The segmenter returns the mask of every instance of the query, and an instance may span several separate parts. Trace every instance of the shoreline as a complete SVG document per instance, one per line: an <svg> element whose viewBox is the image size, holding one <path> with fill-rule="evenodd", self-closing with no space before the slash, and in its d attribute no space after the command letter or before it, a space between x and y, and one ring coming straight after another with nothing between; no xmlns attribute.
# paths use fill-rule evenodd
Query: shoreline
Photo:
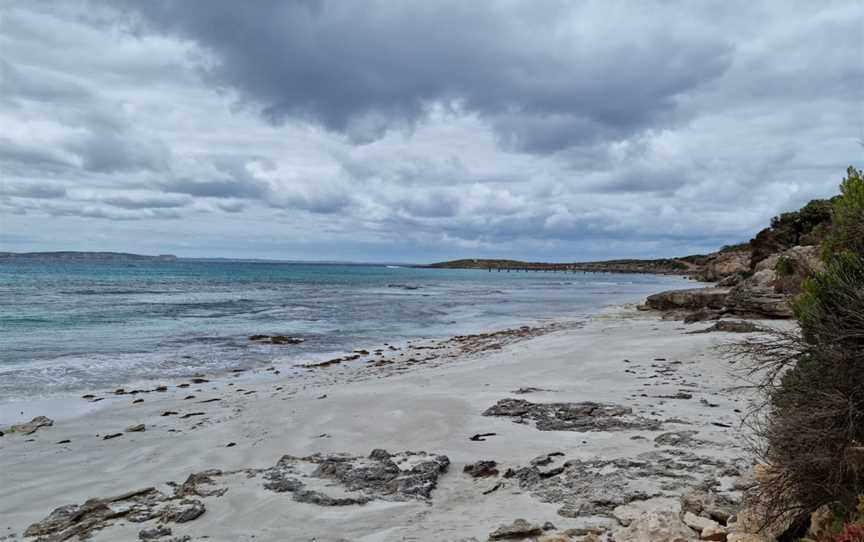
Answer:
<svg viewBox="0 0 864 542"><path fill-rule="evenodd" d="M0 534L21 533L56 507L186 479L190 474L210 469L247 472L243 482L224 474L214 483L228 493L200 499L208 511L194 522L170 525L176 534L222 540L310 540L482 540L499 525L523 517L532 522L552 522L559 531L597 527L615 528L643 509L675 507L678 495L710 479L731 496L749 466L737 432L738 410L746 409L746 394L732 390L728 366L711 347L732 337L725 333L683 334L706 326L688 325L625 308L591 316L578 326L497 336L486 334L463 340L467 348L419 343L398 361L349 369L346 362L312 369L310 378L293 378L264 369L262 379L237 377L133 397L123 394L92 412L62 420L29 436L8 434L0 439L0 469L11 474L0 492ZM346 453L365 458L376 448L394 453L410 450L446 455L450 464L427 499L395 499L381 495L362 505L331 507L301 502L262 487L259 475L286 453L299 459L314 454ZM525 469L541 456L554 465L576 461L586 469L603 468L605 483L632 501L585 515L562 490L567 472L549 475L541 484L517 478L473 478L461 471L480 460L495 460L500 471ZM589 401L631 409L632 413L603 421L612 425L581 430L540 430L548 418L484 414L504 399L538 404ZM685 470L686 484L661 472L641 472L643 487L627 486L627 469L595 462L618 458L664 465L692 456ZM93 540L134 539L145 525L119 520L94 534ZM124 428L143 422L147 431L127 433ZM331 492L338 483L333 480L319 489Z"/></svg>
<svg viewBox="0 0 864 542"><path fill-rule="evenodd" d="M118 382L114 384L57 391L29 399L16 398L0 399L0 428L27 421L36 415L44 415L55 420L67 419L87 414L101 409L126 395L136 395L149 392L159 386L173 387L180 383L196 378L204 378L214 385L225 385L229 380L238 381L268 379L292 373L302 379L306 370L335 363L354 369L362 368L365 364L396 358L412 349L426 349L430 344L436 349L448 349L443 355L453 354L449 350L458 342L456 338L501 334L522 328L530 328L536 333L545 333L560 328L576 325L589 318L631 307L634 303L607 305L585 312L569 316L552 316L527 320L514 325L500 326L473 323L468 327L470 331L464 335L438 336L416 336L383 342L373 346L366 344L358 345L350 350L311 353L282 359L277 358L247 366L220 369L208 372L192 371L184 375L173 375L160 379L142 379ZM82 396L94 395L95 401L82 400ZM302 364L296 360L304 356L308 361ZM380 351L384 356L375 356ZM360 352L366 353L354 358ZM124 393L114 393L124 389Z"/></svg>

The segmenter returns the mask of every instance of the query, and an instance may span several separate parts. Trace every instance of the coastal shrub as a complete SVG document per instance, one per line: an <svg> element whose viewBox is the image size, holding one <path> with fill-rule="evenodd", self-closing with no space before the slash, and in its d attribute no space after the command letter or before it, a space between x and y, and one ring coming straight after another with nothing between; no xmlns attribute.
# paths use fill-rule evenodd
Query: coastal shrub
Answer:
<svg viewBox="0 0 864 542"><path fill-rule="evenodd" d="M780 518L806 519L811 512L826 504L841 518L855 518L859 495L864 494L864 182L860 171L850 168L841 186L841 195L832 200L832 223L823 254L826 269L804 280L802 293L793 301L793 310L800 329L796 331L777 331L745 341L736 349L750 357L749 376L758 376L757 384L766 401L750 418L758 443L755 449L772 474L760 481L751 496L760 506L766 525ZM842 540L855 540L859 522L851 520ZM784 264L778 263L778 274L782 274Z"/></svg>

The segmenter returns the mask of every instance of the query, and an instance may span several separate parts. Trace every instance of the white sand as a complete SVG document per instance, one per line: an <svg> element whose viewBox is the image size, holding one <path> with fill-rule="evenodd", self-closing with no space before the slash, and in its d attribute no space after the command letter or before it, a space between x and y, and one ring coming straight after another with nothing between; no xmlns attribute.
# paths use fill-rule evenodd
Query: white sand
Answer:
<svg viewBox="0 0 864 542"><path fill-rule="evenodd" d="M96 411L64 418L30 436L10 435L0 438L0 536L18 533L59 506L186 478L192 472L215 468L227 470L271 466L284 454L302 456L318 452L347 452L365 456L373 449L426 451L448 455L452 464L428 503L375 501L362 506L326 507L294 502L289 495L263 490L259 478L233 482L226 496L204 498L208 511L196 521L172 526L175 536L185 534L217 540L355 540L359 541L484 539L500 524L521 517L540 523L550 521L562 530L585 522L558 516L556 504L545 504L514 486L482 495L496 480L472 479L461 471L465 464L493 458L502 468L527 464L533 457L555 451L566 452L567 458L628 457L654 449L653 438L662 431L592 432L541 431L505 418L480 416L483 411L504 397L520 397L534 402L593 401L631 406L635 413L658 418L682 418L696 425L663 429L698 429L700 438L727 444L711 453L732 458L744 456L737 430L713 426L712 421L736 426L746 398L726 388L733 384L729 364L712 346L741 336L722 333L684 334L708 324L685 325L629 310L590 319L582 329L566 329L511 344L490 353L415 364L399 374L400 363L362 374L340 365L315 370L316 378L240 377L232 387L221 381L178 389L169 381L169 392L143 394L144 402L136 405L128 395L104 401ZM650 377L655 357L682 361L679 375L698 385L689 401L638 397L676 393L681 385ZM120 522L96 534L94 540L135 540L143 525ZM105 441L101 436L144 422L148 430ZM187 419L159 416L164 410L207 413ZM525 385L554 390L517 396L510 392ZM471 434L497 432L482 443L468 440ZM199 404L198 400L223 396L222 402ZM713 408L698 403L703 398L720 406ZM237 388L258 392L244 396ZM649 438L631 440L637 433ZM27 412L26 420L40 412Z"/></svg>

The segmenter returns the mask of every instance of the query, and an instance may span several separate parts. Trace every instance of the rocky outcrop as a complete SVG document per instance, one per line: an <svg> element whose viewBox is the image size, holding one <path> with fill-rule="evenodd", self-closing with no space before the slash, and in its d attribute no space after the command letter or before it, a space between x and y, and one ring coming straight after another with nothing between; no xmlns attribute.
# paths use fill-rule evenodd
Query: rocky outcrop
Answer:
<svg viewBox="0 0 864 542"><path fill-rule="evenodd" d="M645 306L650 309L667 311L672 310L678 310L721 309L725 307L730 290L725 288L695 288L691 289L665 291L649 296L646 300Z"/></svg>
<svg viewBox="0 0 864 542"><path fill-rule="evenodd" d="M205 505L199 500L180 498L165 494L151 487L108 498L93 498L80 505L65 505L54 510L45 519L29 526L23 535L27 537L39 537L36 542L51 542L67 540L77 537L82 540L90 537L94 532L102 529L121 519L135 523L157 519L162 523L176 522L181 523L194 520L205 513Z"/></svg>
<svg viewBox="0 0 864 542"><path fill-rule="evenodd" d="M788 295L777 293L771 288L755 287L745 282L731 290L728 296L725 312L747 317L784 319L793 317L793 312L789 303L790 299Z"/></svg>
<svg viewBox="0 0 864 542"><path fill-rule="evenodd" d="M737 250L735 251L719 252L707 257L701 267L701 269L696 275L697 279L707 282L717 282L733 276L742 276L750 270L751 250Z"/></svg>
<svg viewBox="0 0 864 542"><path fill-rule="evenodd" d="M649 430L659 428L659 421L633 415L631 408L614 405L609 405L591 402L563 403L533 403L526 400L509 398L501 400L482 414L486 416L503 416L513 418L515 423L527 423L534 422L536 428L543 431L607 431L637 429Z"/></svg>

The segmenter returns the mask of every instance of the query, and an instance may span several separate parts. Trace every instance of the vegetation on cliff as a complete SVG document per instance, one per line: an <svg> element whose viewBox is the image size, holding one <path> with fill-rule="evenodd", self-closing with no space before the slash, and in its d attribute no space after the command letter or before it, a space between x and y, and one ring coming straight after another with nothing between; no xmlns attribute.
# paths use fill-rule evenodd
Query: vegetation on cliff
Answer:
<svg viewBox="0 0 864 542"><path fill-rule="evenodd" d="M864 178L861 171L850 167L840 187L841 194L831 200L826 222L824 202L812 203L797 213L786 213L774 221L771 238L776 241L789 234L805 236L815 232L822 237L824 268L803 281L803 292L794 299L793 308L801 332L776 332L768 338L754 339L744 344L741 349L756 361L752 372L761 376L760 388L765 394L765 407L756 413L754 427L761 442L759 452L771 474L762 478L752 497L761 507L766 523L782 518L793 522L809 519L809 514L821 508L830 510L834 526L825 528L820 540L837 540L856 529L859 495L864 494L864 194ZM785 272L786 263L777 262L778 271Z"/></svg>

